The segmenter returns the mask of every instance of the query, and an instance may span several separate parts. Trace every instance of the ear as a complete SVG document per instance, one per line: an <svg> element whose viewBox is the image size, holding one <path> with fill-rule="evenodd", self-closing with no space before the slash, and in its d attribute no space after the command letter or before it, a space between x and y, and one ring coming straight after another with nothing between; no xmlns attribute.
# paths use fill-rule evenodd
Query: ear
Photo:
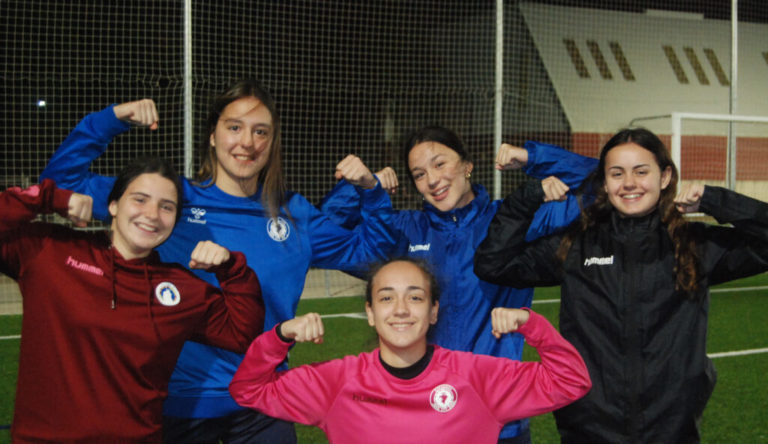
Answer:
<svg viewBox="0 0 768 444"><path fill-rule="evenodd" d="M371 305L367 301L365 307L368 323L370 327L375 327L375 324L373 311Z"/></svg>
<svg viewBox="0 0 768 444"><path fill-rule="evenodd" d="M429 320L431 325L432 325L436 324L438 317L439 307L439 303L437 300L431 308L430 313L430 318Z"/></svg>
<svg viewBox="0 0 768 444"><path fill-rule="evenodd" d="M215 148L215 142L214 133L212 132L209 137L209 142L210 146Z"/></svg>
<svg viewBox="0 0 768 444"><path fill-rule="evenodd" d="M671 180L672 173L672 169L671 166L667 166L662 173L661 178L661 188L662 190L667 188Z"/></svg>
<svg viewBox="0 0 768 444"><path fill-rule="evenodd" d="M109 212L113 219L117 214L118 201L111 201L108 206L108 210Z"/></svg>
<svg viewBox="0 0 768 444"><path fill-rule="evenodd" d="M471 173L473 169L473 163L471 162L466 162L466 173Z"/></svg>

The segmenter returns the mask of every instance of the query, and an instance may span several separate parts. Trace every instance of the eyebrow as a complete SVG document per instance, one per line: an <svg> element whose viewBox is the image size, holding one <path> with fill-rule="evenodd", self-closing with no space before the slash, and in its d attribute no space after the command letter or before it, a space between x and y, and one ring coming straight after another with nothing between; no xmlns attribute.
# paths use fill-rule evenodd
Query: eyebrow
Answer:
<svg viewBox="0 0 768 444"><path fill-rule="evenodd" d="M221 120L225 123L243 123L243 120L239 118L235 117L230 117L232 118L222 118ZM256 123L254 126L270 128L272 127L272 125L268 123Z"/></svg>
<svg viewBox="0 0 768 444"><path fill-rule="evenodd" d="M411 291L412 290L419 290L426 291L424 288L416 285L411 285L407 287L407 290ZM378 293L382 291L394 291L394 287L382 287L377 290L376 293Z"/></svg>
<svg viewBox="0 0 768 444"><path fill-rule="evenodd" d="M132 196L136 195L144 197L151 198L152 196L146 193L139 191L133 191L127 195ZM161 202L166 203L170 203L174 205L174 206L178 206L177 202L175 200L169 199L160 199Z"/></svg>

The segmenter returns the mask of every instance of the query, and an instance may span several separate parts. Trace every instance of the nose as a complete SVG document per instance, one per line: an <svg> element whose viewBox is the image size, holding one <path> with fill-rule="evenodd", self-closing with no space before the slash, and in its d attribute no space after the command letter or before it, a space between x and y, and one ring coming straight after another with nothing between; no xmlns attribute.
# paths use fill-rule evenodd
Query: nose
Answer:
<svg viewBox="0 0 768 444"><path fill-rule="evenodd" d="M395 316L403 317L407 317L409 314L409 310L407 302L402 298L397 298L395 303L394 312Z"/></svg>
<svg viewBox="0 0 768 444"><path fill-rule="evenodd" d="M243 147L246 148L252 148L254 144L254 137L251 131L244 131L243 130L240 142Z"/></svg>
<svg viewBox="0 0 768 444"><path fill-rule="evenodd" d="M435 172L432 171L428 169L425 173L428 185L431 189L437 186L439 182L439 175Z"/></svg>
<svg viewBox="0 0 768 444"><path fill-rule="evenodd" d="M625 176L622 184L624 188L628 188L629 189L634 188L636 184L635 182L635 178L633 174L626 174Z"/></svg>
<svg viewBox="0 0 768 444"><path fill-rule="evenodd" d="M155 205L146 205L145 208L144 215L149 219L154 220L158 218L159 212L159 207Z"/></svg>

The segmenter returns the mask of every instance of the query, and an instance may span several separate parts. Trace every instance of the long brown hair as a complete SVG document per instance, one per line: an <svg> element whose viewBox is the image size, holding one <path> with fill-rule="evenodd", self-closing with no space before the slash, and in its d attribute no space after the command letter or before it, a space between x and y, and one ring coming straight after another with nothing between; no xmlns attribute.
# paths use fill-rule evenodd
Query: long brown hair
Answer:
<svg viewBox="0 0 768 444"><path fill-rule="evenodd" d="M583 209L580 221L574 224L563 238L556 255L563 263L576 236L594 226L608 220L614 209L610 202L604 187L605 181L605 166L607 153L614 147L628 143L634 143L651 152L662 172L668 168L671 172L669 185L660 192L657 210L661 221L666 227L675 248L675 258L676 288L693 298L698 289L698 280L700 269L695 243L688 229L688 224L673 202L677 192L678 173L669 151L661 140L652 132L643 128L627 128L618 132L602 148L597 168L584 183L582 189L594 194L594 200L590 205Z"/></svg>
<svg viewBox="0 0 768 444"><path fill-rule="evenodd" d="M201 136L198 148L200 154L201 164L196 176L196 180L198 184L211 181L203 186L210 186L216 182L218 160L216 156L215 148L210 144L210 137L215 130L222 112L231 103L239 99L247 97L254 97L267 107L271 115L273 129L269 157L266 164L258 174L257 181L261 189L261 196L262 204L273 218L278 216L280 208L285 206L287 188L282 169L281 136L280 118L274 101L270 93L255 79L244 79L235 83L215 98L212 103L205 121L205 131Z"/></svg>

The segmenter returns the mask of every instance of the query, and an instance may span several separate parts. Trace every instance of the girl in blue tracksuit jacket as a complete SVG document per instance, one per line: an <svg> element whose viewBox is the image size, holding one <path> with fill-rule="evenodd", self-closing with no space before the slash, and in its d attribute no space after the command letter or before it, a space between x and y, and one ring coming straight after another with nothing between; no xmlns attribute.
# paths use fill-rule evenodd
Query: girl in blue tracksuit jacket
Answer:
<svg viewBox="0 0 768 444"><path fill-rule="evenodd" d="M208 121L208 132L201 146L203 160L197 183L182 177L184 199L181 218L171 236L158 250L163 261L187 264L192 250L199 240L211 240L227 248L242 251L260 279L265 305L265 330L294 317L309 267L333 268L351 272L363 270L369 262L382 259L392 241L371 222L355 232L343 229L332 222L299 194L285 191L280 164L279 117L270 95L254 81L242 81L234 85L214 102ZM248 442L296 442L292 424L278 422L236 404L229 395L228 385L242 359L242 355L187 341L173 374L164 411L166 418L164 429L166 441L186 442L194 435L196 442L217 442L225 432L231 436L247 428L267 429L257 435L240 434L240 438ZM41 177L54 179L58 185L94 197L94 218L107 219L106 197L115 179L94 174L89 171L90 164L103 153L112 139L130 128L129 122L157 128L157 112L153 102L146 100L109 107L85 117L56 151ZM389 200L369 170L365 175L347 178L373 188L357 190L366 212L389 206ZM218 285L211 273L195 273L205 280Z"/></svg>
<svg viewBox="0 0 768 444"><path fill-rule="evenodd" d="M522 356L523 338L519 335L507 335L497 340L487 333L491 330L490 313L493 307L530 307L533 289L517 289L481 281L473 272L473 258L477 247L486 235L488 227L501 202L491 200L483 185L470 183L472 164L460 138L450 130L440 127L425 127L408 136L404 146L403 156L413 182L424 198L423 210L389 211L384 217L396 237L397 247L393 254L423 259L432 265L442 292L440 315L430 338L431 342L446 348L520 360ZM565 183L574 189L597 165L596 159L583 157L546 144L527 142L525 146L525 173L540 178L552 175L563 175ZM321 209L338 223L351 228L359 221L360 198L354 187L342 179L321 204ZM542 207L528 233L528 239L532 240L566 226L579 215L578 203L570 194L566 202L552 202ZM515 442L529 441L526 420L506 425L500 439L516 438ZM506 144L501 149L514 149Z"/></svg>

